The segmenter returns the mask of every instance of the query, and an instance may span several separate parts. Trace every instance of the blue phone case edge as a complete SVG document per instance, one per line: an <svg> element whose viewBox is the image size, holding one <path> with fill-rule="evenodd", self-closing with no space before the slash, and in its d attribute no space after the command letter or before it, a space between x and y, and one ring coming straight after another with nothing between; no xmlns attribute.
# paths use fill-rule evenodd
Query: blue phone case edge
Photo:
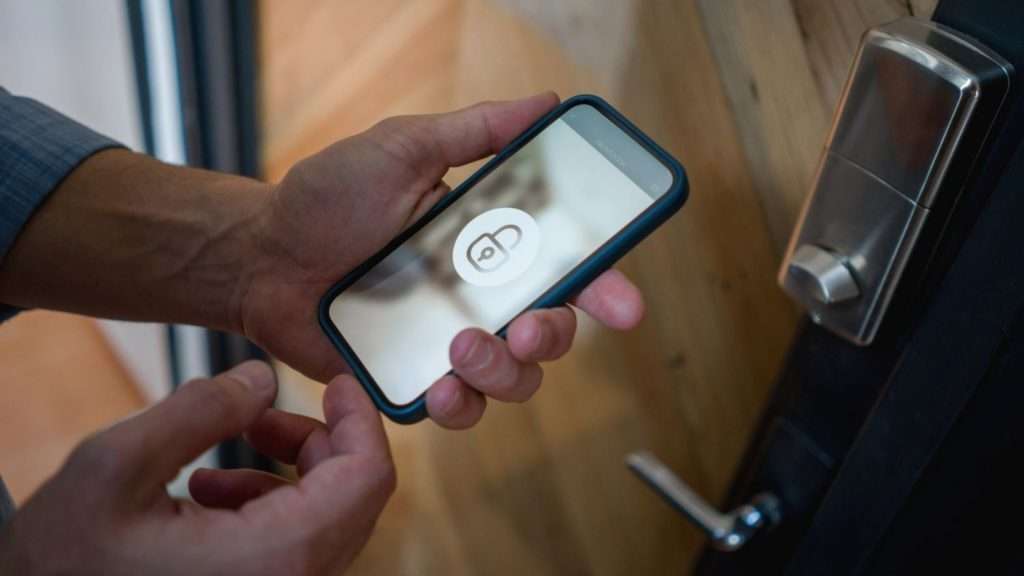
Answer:
<svg viewBox="0 0 1024 576"><path fill-rule="evenodd" d="M599 110L636 139L669 168L673 176L672 188L641 215L526 309L550 308L564 304L575 293L617 262L623 256L682 207L688 196L688 180L684 169L678 161L603 99L596 95L582 94L571 97L549 112L516 138L477 171L439 201L420 219L373 256L348 273L325 293L318 305L318 320L322 329L349 366L380 412L396 423L409 425L427 417L425 392L406 405L395 405L385 397L355 352L329 319L329 307L334 298L471 188L480 180L566 111L576 105L588 104ZM504 338L504 327L496 333Z"/></svg>

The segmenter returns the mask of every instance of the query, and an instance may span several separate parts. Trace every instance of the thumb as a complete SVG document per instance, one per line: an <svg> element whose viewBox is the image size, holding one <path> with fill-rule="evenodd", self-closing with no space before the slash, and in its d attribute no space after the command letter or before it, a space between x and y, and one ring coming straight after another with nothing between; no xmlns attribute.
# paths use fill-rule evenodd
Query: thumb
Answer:
<svg viewBox="0 0 1024 576"><path fill-rule="evenodd" d="M198 379L187 382L172 395L146 411L117 425L105 433L115 438L123 465L142 477L148 485L162 485L173 478L183 466L220 441L241 435L248 428L273 404L277 389L275 376L270 366L261 361L248 361L210 379Z"/></svg>
<svg viewBox="0 0 1024 576"><path fill-rule="evenodd" d="M530 97L517 100L483 102L455 111L438 114L392 117L378 124L369 133L372 137L389 144L387 148L393 150L433 184L440 179L450 167L460 166L497 153L517 136L558 104L559 98L554 92L544 92Z"/></svg>
<svg viewBox="0 0 1024 576"><path fill-rule="evenodd" d="M380 415L358 382L349 375L340 375L330 383L324 393L325 418L330 429L328 455L313 463L299 482L299 490L270 492L253 509L253 514L264 519L269 529L278 530L286 526L302 526L337 536L345 533L337 531L340 526L371 525L396 487L395 470Z"/></svg>

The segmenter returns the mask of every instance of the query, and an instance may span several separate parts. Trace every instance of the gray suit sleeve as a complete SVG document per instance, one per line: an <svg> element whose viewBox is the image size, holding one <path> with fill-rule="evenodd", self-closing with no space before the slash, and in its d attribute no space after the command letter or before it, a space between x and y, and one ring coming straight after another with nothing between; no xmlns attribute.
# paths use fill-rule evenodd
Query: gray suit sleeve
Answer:
<svg viewBox="0 0 1024 576"><path fill-rule="evenodd" d="M32 99L15 96L0 87L0 200L4 209L0 213L0 265L14 244L19 234L34 213L47 197L68 174L89 156L101 150L122 145L84 126ZM0 303L0 322L12 316L17 310Z"/></svg>
<svg viewBox="0 0 1024 576"><path fill-rule="evenodd" d="M3 481L2 477L0 477L0 528L2 528L5 523L12 518L16 511L14 503L9 494Z"/></svg>

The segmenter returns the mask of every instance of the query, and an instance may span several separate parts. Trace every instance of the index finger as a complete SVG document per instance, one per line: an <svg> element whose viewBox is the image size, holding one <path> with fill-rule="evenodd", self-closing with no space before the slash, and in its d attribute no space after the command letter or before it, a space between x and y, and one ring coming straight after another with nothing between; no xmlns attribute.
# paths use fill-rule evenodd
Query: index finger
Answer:
<svg viewBox="0 0 1024 576"><path fill-rule="evenodd" d="M484 102L456 111L421 117L429 128L426 132L435 145L423 148L440 152L442 162L448 166L459 166L498 152L546 112L558 104L558 96L552 92L544 92L530 97L511 101Z"/></svg>
<svg viewBox="0 0 1024 576"><path fill-rule="evenodd" d="M247 504L241 512L256 516L262 524L278 530L283 526L294 526L312 530L326 530L340 533L339 526L371 522L376 518L395 486L395 475L387 440L379 414L356 380L347 374L337 377L328 384L324 397L325 417L329 428L331 455L318 463L304 475L298 484L281 488Z"/></svg>
<svg viewBox="0 0 1024 576"><path fill-rule="evenodd" d="M616 269L610 269L600 275L573 299L572 303L606 326L618 330L626 330L634 328L644 318L645 306L642 293L628 278Z"/></svg>
<svg viewBox="0 0 1024 576"><path fill-rule="evenodd" d="M330 442L333 456L318 463L299 481L298 488L306 497L305 508L310 526L331 529L343 524L355 524L375 521L395 486L394 466L380 414L358 381L350 375L344 374L330 381L324 393L324 416L331 431Z"/></svg>
<svg viewBox="0 0 1024 576"><path fill-rule="evenodd" d="M336 376L328 385L323 396L324 415L329 432L332 455L349 455L354 454L385 455L390 460L389 447L379 412L356 379L348 374Z"/></svg>
<svg viewBox="0 0 1024 576"><path fill-rule="evenodd" d="M396 117L385 120L366 133L397 155L403 162L413 167L426 185L434 186L451 167L463 165L496 153L558 103L558 96L552 92L546 92L527 98L509 101L484 102L456 111L438 114Z"/></svg>

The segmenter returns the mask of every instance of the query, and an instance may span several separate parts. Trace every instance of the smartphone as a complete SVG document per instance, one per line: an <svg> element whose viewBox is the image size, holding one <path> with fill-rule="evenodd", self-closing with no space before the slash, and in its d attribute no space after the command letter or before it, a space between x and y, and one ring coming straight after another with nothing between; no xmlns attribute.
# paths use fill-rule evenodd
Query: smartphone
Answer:
<svg viewBox="0 0 1024 576"><path fill-rule="evenodd" d="M320 301L318 321L380 410L398 423L411 423L426 417L425 392L434 381L450 371L449 345L459 331L475 325L504 337L506 326L524 310L562 305L680 208L687 197L687 180L681 164L598 96L582 95L568 99L529 128L397 238L334 285Z"/></svg>

